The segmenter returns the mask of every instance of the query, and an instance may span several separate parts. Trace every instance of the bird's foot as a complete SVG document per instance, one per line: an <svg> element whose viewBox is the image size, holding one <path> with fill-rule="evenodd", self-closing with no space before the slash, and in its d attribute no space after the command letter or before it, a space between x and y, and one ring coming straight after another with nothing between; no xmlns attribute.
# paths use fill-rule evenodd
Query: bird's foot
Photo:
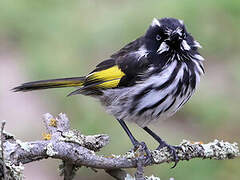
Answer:
<svg viewBox="0 0 240 180"><path fill-rule="evenodd" d="M175 168L179 161L179 158L176 152L176 150L180 148L180 146L173 146L168 144L164 141L162 141L162 143L158 146L157 150L159 150L163 148L163 147L167 147L168 148L170 152L173 157L174 162L174 166L170 168Z"/></svg>
<svg viewBox="0 0 240 180"><path fill-rule="evenodd" d="M146 164L151 163L153 162L153 158L150 151L145 143L146 142L140 142L136 141L133 145L135 146L133 147L132 151L136 152L137 150L141 150L139 151L143 150L145 153L144 155L146 158L145 162Z"/></svg>

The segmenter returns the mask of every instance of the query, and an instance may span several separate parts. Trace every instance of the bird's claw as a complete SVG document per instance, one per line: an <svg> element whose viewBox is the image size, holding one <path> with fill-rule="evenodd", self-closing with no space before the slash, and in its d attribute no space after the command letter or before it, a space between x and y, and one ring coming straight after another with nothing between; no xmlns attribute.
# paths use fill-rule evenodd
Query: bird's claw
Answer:
<svg viewBox="0 0 240 180"><path fill-rule="evenodd" d="M153 162L153 158L150 151L145 143L146 142L137 142L134 144L133 151L135 152L140 148L141 148L145 151L146 155L146 159L145 163L148 164L152 162Z"/></svg>
<svg viewBox="0 0 240 180"><path fill-rule="evenodd" d="M158 146L157 150L159 150L163 148L163 147L167 147L169 150L171 155L173 156L174 164L171 168L171 169L175 168L179 161L179 158L176 152L177 149L181 149L180 148L179 146L174 146L170 145L165 142L164 142Z"/></svg>

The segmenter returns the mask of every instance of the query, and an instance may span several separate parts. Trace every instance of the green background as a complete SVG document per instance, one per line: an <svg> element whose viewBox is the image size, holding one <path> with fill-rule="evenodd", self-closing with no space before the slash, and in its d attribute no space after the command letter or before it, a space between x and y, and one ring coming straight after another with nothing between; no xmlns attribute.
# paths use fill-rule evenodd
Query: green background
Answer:
<svg viewBox="0 0 240 180"><path fill-rule="evenodd" d="M65 112L71 120L71 125L85 134L105 133L111 135L111 143L102 150L101 154L122 153L127 151L132 147L130 141L114 118L107 114L97 101L89 97L80 96L65 97L73 89L60 89L26 93L13 93L8 90L26 81L54 78L77 76L85 75L94 68L96 64L129 42L142 35L150 24L153 18L172 17L183 19L188 30L203 47L200 51L205 60L206 73L195 95L178 113L168 120L154 124L152 128L164 139L171 144L178 144L183 139L207 142L217 138L232 142L239 141L240 129L239 113L240 103L240 50L240 0L203 0L199 1L189 0L134 0L130 1L124 0L84 0L73 1L55 0L34 1L30 0L0 0L0 81L1 85L0 92L0 119L7 119L7 130L11 132L25 140L33 140L40 139L44 130L40 118L43 113L49 112L56 115L61 112ZM172 165L166 164L146 168L146 175L154 174L164 180L173 177L177 180L227 179L238 180L240 175L239 166L239 160L224 161L198 160L180 162L176 168L170 169ZM26 166L26 179L59 179L58 172L56 168L60 161L46 160ZM81 168L78 172L76 179L113 179L101 170L95 174L91 169ZM150 148L155 148L158 144L149 136L134 124L129 124L130 127L137 138L146 142ZM135 170L129 170L131 174Z"/></svg>

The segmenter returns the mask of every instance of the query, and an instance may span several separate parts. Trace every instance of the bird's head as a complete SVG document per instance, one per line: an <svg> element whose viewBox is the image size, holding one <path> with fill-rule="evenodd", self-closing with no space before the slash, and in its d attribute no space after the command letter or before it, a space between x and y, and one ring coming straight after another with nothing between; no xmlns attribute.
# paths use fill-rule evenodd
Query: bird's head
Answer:
<svg viewBox="0 0 240 180"><path fill-rule="evenodd" d="M182 60L182 54L184 54L193 53L197 51L197 49L201 47L199 43L193 39L193 37L188 33L182 20L180 20L172 18L166 18L158 19L154 18L152 22L145 35L146 44L146 48L151 51L159 55L164 54L170 54L177 57L177 59Z"/></svg>

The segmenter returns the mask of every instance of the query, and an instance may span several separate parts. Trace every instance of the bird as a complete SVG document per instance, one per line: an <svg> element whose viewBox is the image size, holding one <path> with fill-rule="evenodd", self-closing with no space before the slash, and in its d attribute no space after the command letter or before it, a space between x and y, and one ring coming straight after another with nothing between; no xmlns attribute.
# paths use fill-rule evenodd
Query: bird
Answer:
<svg viewBox="0 0 240 180"><path fill-rule="evenodd" d="M75 87L76 89L67 96L80 94L92 97L98 99L107 112L115 117L129 137L135 150L141 146L147 147L144 142L139 142L133 135L125 122L131 122L135 123L155 139L159 144L157 150L167 146L173 156L176 165L179 160L176 153L176 147L167 143L148 127L151 123L168 118L175 114L192 96L197 88L201 77L204 73L203 63L204 59L198 51L201 46L187 30L183 20L169 17L159 19L154 18L144 34L128 44L98 64L90 73L85 76L44 80L30 82L24 83L12 89L14 92L23 91L23 92L53 88Z"/></svg>

